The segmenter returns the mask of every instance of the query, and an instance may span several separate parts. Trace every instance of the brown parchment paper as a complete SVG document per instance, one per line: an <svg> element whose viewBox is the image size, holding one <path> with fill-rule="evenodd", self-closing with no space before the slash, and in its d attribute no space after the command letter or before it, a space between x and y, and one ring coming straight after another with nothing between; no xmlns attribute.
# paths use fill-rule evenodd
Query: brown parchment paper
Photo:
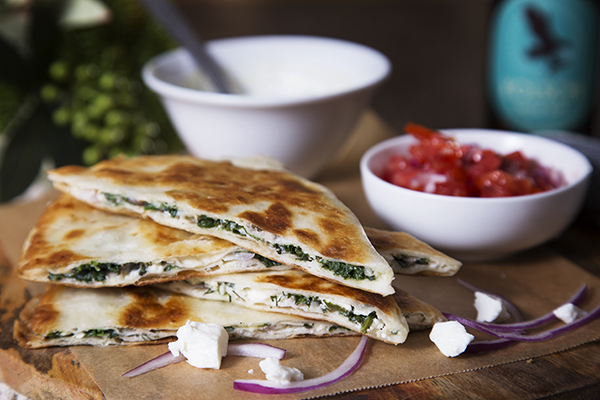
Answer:
<svg viewBox="0 0 600 400"><path fill-rule="evenodd" d="M474 264L466 263L456 277L446 278L397 276L394 285L445 311L468 317L475 317L472 293L457 282L458 278L468 281L486 290L498 293L518 305L528 319L545 314L564 302L584 283L590 285L588 299L582 307L589 310L600 303L600 280L548 248L542 247L501 262ZM268 397L279 399L311 398L363 389L403 383L439 376L468 372L554 353L600 339L600 319L582 328L548 341L533 343L519 343L491 353L445 358L428 339L429 331L411 332L405 344L395 346L370 340L364 360L359 369L349 377L329 387L312 392ZM232 390L234 379L265 379L258 365L259 359L236 357L225 357L220 370L201 370L184 363L169 366L135 378L122 378L122 373L166 351L166 345L101 348L74 346L70 349L108 399L210 399L214 398L249 399L260 396ZM266 342L287 349L287 356L282 364L299 368L308 379L324 375L337 367L352 352L359 341L358 337L341 338L305 338ZM15 263L26 235L37 219L47 202L55 197L57 193L49 193L46 197L26 204L13 204L0 207L0 244L11 262ZM332 189L358 216L364 224L383 227L367 206L360 184L360 178L351 170L338 163L336 174L325 174L322 182ZM370 116L368 122L382 139L388 133L380 130L379 121ZM35 284L29 286L32 294L41 289ZM347 156L356 157L357 152L350 149ZM478 339L488 339L478 334Z"/></svg>

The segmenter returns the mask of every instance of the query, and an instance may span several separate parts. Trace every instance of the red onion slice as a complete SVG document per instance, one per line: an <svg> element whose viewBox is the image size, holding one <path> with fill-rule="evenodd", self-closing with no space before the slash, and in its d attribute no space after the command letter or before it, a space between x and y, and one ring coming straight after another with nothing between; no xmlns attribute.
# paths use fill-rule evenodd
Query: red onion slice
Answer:
<svg viewBox="0 0 600 400"><path fill-rule="evenodd" d="M464 325L480 331L499 339L506 339L516 341L527 341L525 342L541 341L553 338L563 333L577 328L588 323L599 316L600 316L600 305L586 315L572 322L553 329L536 334L531 335L512 332L501 332L488 327L484 327L477 323L473 324L472 322L476 322L469 319L451 315L453 319Z"/></svg>
<svg viewBox="0 0 600 400"><path fill-rule="evenodd" d="M227 355L238 356L254 357L259 358L266 358L270 357L278 359L283 359L286 354L286 350L276 347L261 343L246 343L242 344L228 344Z"/></svg>
<svg viewBox="0 0 600 400"><path fill-rule="evenodd" d="M134 377L156 369L183 361L187 358L181 354L175 357L170 351L168 351L160 355L123 374L122 377Z"/></svg>
<svg viewBox="0 0 600 400"><path fill-rule="evenodd" d="M467 288L474 292L480 292L497 297L501 300L510 314L517 322L524 321L525 319L518 307L508 300L499 294L484 290L480 288L475 285L465 281L457 277L457 282Z"/></svg>
<svg viewBox="0 0 600 400"><path fill-rule="evenodd" d="M362 337L357 347L351 355L335 370L323 376L302 381L295 381L285 384L262 380L234 380L233 389L260 394L279 394L296 393L314 390L331 385L341 380L349 375L357 369L363 359L368 339L366 335Z"/></svg>
<svg viewBox="0 0 600 400"><path fill-rule="evenodd" d="M535 319L512 323L504 323L500 324L496 323L489 323L476 321L472 321L473 323L483 327L497 331L517 332L521 332L524 330L539 327L557 319L553 309L553 311ZM587 293L587 286L585 283L567 302L562 305L571 303L577 306L581 304L585 298Z"/></svg>
<svg viewBox="0 0 600 400"><path fill-rule="evenodd" d="M522 337L526 329L536 328L544 325L557 319L554 310L544 315L535 319L513 323L504 323L502 324L481 322L459 317L451 314L443 313L450 320L455 320L475 329L483 331L495 337L502 336L501 332L507 332L506 337L493 340L483 340L470 343L464 353L475 353L493 351L506 347L512 343L523 340L519 335ZM585 298L587 293L587 286L585 283L565 304L571 303L577 306L581 304ZM548 332L543 335L554 337L563 332L569 330L574 329L578 326L573 326L569 325ZM480 289L464 281L460 283L472 290L478 290ZM533 335L527 337L531 340L546 340L542 337ZM586 320L590 322L593 317Z"/></svg>
<svg viewBox="0 0 600 400"><path fill-rule="evenodd" d="M263 358L271 357L281 359L285 357L286 351L287 350L260 343L231 344L228 344L227 355ZM169 365L183 361L187 358L181 354L178 356L173 356L171 352L168 351L123 374L122 377L133 377Z"/></svg>

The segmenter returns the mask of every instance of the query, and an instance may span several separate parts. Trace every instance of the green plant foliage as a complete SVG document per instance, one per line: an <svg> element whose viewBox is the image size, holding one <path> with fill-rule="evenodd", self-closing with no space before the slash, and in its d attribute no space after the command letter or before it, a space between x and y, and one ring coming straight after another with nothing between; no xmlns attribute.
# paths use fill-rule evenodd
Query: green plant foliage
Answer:
<svg viewBox="0 0 600 400"><path fill-rule="evenodd" d="M64 0L34 0L30 8L31 22L29 29L30 57L25 57L0 37L0 133L8 142L0 166L0 202L8 200L21 193L36 177L43 159L50 158L56 166L71 164L92 165L104 159L119 155L161 154L180 151L182 146L157 97L143 85L140 74L143 64L153 56L177 45L175 41L147 15L136 0L105 0L112 14L110 22L92 27L66 30L58 24L64 8Z"/></svg>

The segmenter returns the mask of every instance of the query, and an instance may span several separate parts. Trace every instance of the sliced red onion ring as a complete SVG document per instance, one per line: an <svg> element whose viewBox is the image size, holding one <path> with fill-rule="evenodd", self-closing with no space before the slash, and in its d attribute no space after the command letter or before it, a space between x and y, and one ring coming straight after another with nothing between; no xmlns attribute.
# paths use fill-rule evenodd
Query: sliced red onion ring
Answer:
<svg viewBox="0 0 600 400"><path fill-rule="evenodd" d="M447 317L457 321L464 325L480 331L487 334L500 339L506 339L516 341L527 341L525 342L541 341L553 338L563 333L577 328L588 323L599 316L600 316L600 305L586 315L572 322L553 329L536 334L531 335L514 332L502 332L495 330L492 328L484 327L477 323L473 324L472 322L476 322L469 319L448 314Z"/></svg>
<svg viewBox="0 0 600 400"><path fill-rule="evenodd" d="M335 370L323 376L302 381L295 381L285 384L262 380L234 380L233 389L262 394L279 394L296 393L319 389L330 385L337 382L346 377L356 370L360 364L363 358L368 340L367 335L362 337L357 347L351 355Z"/></svg>
<svg viewBox="0 0 600 400"><path fill-rule="evenodd" d="M286 354L286 350L276 347L261 343L246 343L242 344L228 344L227 355L238 356L254 357L261 358L266 358L270 357L278 359L283 359Z"/></svg>
<svg viewBox="0 0 600 400"><path fill-rule="evenodd" d="M523 335L526 329L536 328L558 319L553 310L545 315L535 319L513 323L505 323L501 324L493 323L488 323L464 319L451 314L444 314L450 320L455 320L473 328L479 330L483 330L477 328L481 327L493 336L501 335L500 332L510 332L507 336L514 336ZM492 340L483 340L470 343L464 353L475 353L492 351L500 349L522 339L514 338L503 338ZM587 286L585 283L565 304L571 303L578 306L582 303L586 296L587 292ZM550 336L554 337L563 332L556 329L548 332ZM479 290L475 286L463 281L459 282L473 290ZM574 329L578 326L573 327L569 325L560 328L566 330ZM535 340L535 336L527 336ZM590 321L593 317L586 320ZM539 338L536 340L545 340Z"/></svg>
<svg viewBox="0 0 600 400"><path fill-rule="evenodd" d="M484 290L484 289L480 288L473 284L465 281L463 279L457 278L457 282L467 288L474 292L480 292L497 297L501 300L510 314L517 322L524 321L525 319L518 307L508 300L499 294Z"/></svg>
<svg viewBox="0 0 600 400"><path fill-rule="evenodd" d="M553 311L535 319L513 323L504 323L500 324L496 323L490 323L475 321L472 322L484 328L492 329L496 331L521 332L526 329L535 328L546 324L557 319L553 309ZM571 303L577 306L581 304L585 298L587 293L587 286L585 283L565 304Z"/></svg>
<svg viewBox="0 0 600 400"><path fill-rule="evenodd" d="M286 351L287 350L260 343L255 343L233 344L228 344L227 355L263 358L271 357L281 359L285 357ZM187 358L181 354L178 356L173 356L171 352L168 351L123 374L122 377L133 377L165 366L183 361Z"/></svg>
<svg viewBox="0 0 600 400"><path fill-rule="evenodd" d="M156 369L161 368L168 365L178 363L187 359L182 354L175 356L169 351L160 355L123 374L122 377L134 377Z"/></svg>

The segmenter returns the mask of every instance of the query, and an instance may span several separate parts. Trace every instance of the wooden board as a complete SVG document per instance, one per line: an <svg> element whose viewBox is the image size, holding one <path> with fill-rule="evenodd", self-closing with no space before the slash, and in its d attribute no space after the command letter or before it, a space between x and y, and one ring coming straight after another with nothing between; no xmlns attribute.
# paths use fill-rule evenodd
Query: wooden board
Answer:
<svg viewBox="0 0 600 400"><path fill-rule="evenodd" d="M51 348L39 350L30 350L19 347L13 337L13 324L20 310L29 296L22 281L13 274L13 270L4 254L0 253L0 380L18 392L28 397L38 399L62 398L69 399L104 399L101 391L81 366L69 348Z"/></svg>

